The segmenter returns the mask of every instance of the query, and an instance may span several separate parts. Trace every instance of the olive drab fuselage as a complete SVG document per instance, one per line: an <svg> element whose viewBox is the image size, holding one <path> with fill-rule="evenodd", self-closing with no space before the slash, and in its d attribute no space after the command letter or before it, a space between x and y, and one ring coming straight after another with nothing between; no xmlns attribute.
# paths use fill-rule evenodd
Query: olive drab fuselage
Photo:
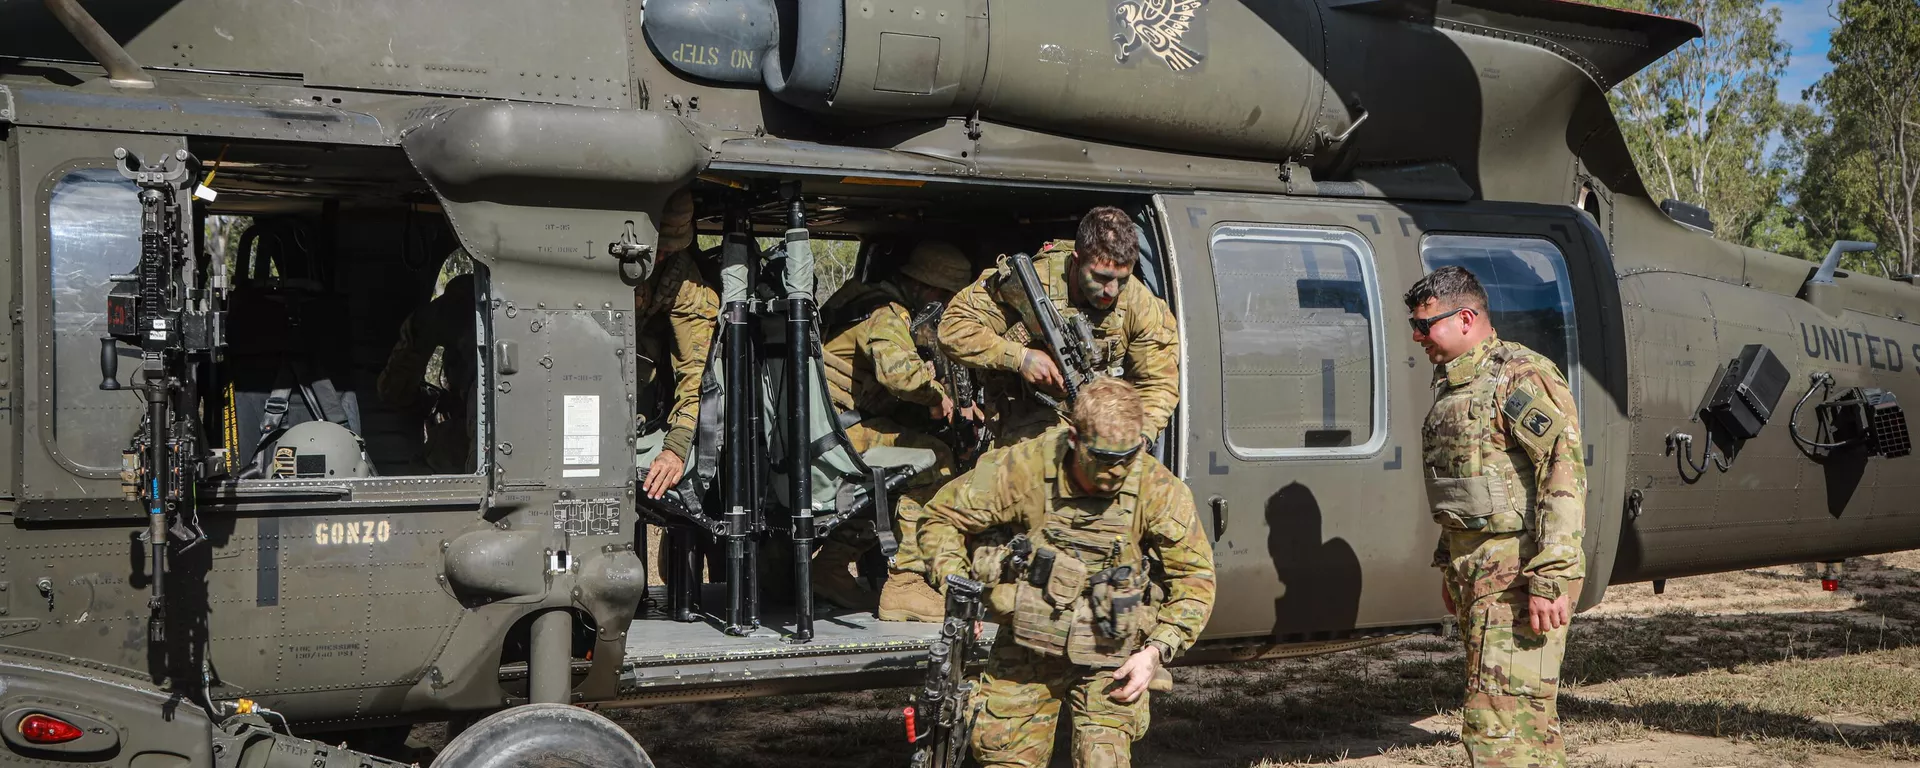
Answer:
<svg viewBox="0 0 1920 768"><path fill-rule="evenodd" d="M0 672L130 723L119 755L163 750L202 768L212 761L206 721L162 702L246 697L285 715L299 732L483 713L528 699L530 668L572 679L571 701L601 707L903 683L918 674L930 631L822 621L810 665L792 665L790 646L663 618L635 482L635 445L690 441L704 419L691 412L712 331L682 337L661 313L712 329L721 298L635 297L636 259L653 257L669 197L692 186L702 235L783 236L792 191L813 237L861 240L871 276L889 275L884 241L939 237L980 268L1066 237L1089 207L1117 205L1138 225L1142 264L1124 292L1158 302L1151 366L1123 351L1125 374L1147 392L1157 462L1191 489L1182 539L1208 545L1212 608L1160 624L1191 663L1335 650L1443 627L1421 431L1434 397L1431 371L1397 322L1400 291L1443 262L1485 270L1501 334L1553 361L1568 385L1548 398L1579 428L1565 451L1587 470L1579 550L1524 561L1589 608L1613 585L1771 564L1832 560L1920 546L1920 515L1904 492L1915 458L1807 457L1779 411L1728 467L1693 476L1665 446L1674 433L1700 434L1695 413L1720 368L1747 344L1764 344L1787 366L1795 398L1814 374L1920 401L1920 292L1910 283L1848 272L1809 287L1807 262L1737 246L1674 221L1639 176L1606 92L1700 33L1692 22L1572 3L1430 2L1223 0L1183 4L1176 42L1132 0L1039 0L799 3L791 17L769 0L575 0L565 11L507 0L389 4L161 0L140 10L85 2L99 15L97 35L63 3L11 3L0 19L0 285L13 319L0 332L0 542ZM166 642L148 640L152 565L148 511L122 487L123 457L146 411L129 393L99 390L107 296L141 255L140 202L115 153L198 160L177 197L186 254L231 255L249 218L274 250L318 256L337 311L304 317L301 332L236 301L228 326L349 346L375 478L216 479L196 491L201 543L170 555ZM407 317L430 300L440 258L459 247L472 256L475 308L472 471L410 474L421 426L369 395ZM1011 381L1028 345L1003 342L1006 321L950 352ZM529 636L553 637L557 614L572 616L580 647L530 660ZM208 375L243 383L261 367L235 355ZM229 401L212 385L191 412L215 419ZM128 354L116 381L139 378Z"/></svg>

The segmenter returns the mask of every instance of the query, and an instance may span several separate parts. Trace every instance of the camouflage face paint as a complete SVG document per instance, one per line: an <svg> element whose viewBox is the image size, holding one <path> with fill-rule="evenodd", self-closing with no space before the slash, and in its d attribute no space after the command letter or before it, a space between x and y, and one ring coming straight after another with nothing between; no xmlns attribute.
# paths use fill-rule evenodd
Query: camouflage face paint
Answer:
<svg viewBox="0 0 1920 768"><path fill-rule="evenodd" d="M1104 310L1112 307L1133 271L1133 267L1119 265L1105 259L1092 256L1083 256L1075 260L1074 276L1082 298L1094 308Z"/></svg>

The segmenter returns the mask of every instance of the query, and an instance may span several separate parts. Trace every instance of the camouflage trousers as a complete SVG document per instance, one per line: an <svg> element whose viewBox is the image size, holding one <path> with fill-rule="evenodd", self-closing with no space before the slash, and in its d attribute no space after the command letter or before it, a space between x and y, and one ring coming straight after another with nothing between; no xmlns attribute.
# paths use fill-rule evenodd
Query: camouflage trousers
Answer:
<svg viewBox="0 0 1920 768"><path fill-rule="evenodd" d="M1526 589L1518 588L1483 596L1462 610L1457 620L1466 647L1467 683L1461 738L1473 766L1484 768L1560 768L1566 764L1565 745L1556 706L1557 689L1568 632L1567 626L1540 635L1529 627Z"/></svg>
<svg viewBox="0 0 1920 768"><path fill-rule="evenodd" d="M1069 705L1072 719L1073 765L1077 768L1125 768L1131 764L1131 744L1145 734L1149 724L1149 692L1127 705L1110 698L1107 692L1118 689L1109 670L1074 665L1062 657L1046 656L1013 644L1009 632L1003 632L995 645L975 694L978 708L971 736L973 761L984 768L1044 768L1050 761L1063 698Z"/></svg>
<svg viewBox="0 0 1920 768"><path fill-rule="evenodd" d="M943 441L927 433L907 428L889 417L864 418L845 431L856 452L864 452L874 447L924 448L935 452L936 464L909 481L902 494L894 499L894 532L899 545L891 564L897 569L922 574L927 573L928 565L920 553L917 540L919 525L925 517L924 506L941 487L956 476L952 449ZM876 544L877 540L871 518L840 525L829 537L864 551Z"/></svg>

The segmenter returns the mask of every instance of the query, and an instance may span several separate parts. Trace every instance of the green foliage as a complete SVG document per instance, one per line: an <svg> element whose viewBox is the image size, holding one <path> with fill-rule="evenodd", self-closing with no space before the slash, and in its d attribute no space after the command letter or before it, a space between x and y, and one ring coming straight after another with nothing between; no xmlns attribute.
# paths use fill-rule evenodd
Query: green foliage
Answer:
<svg viewBox="0 0 1920 768"><path fill-rule="evenodd" d="M1834 68L1807 92L1822 108L1823 115L1791 137L1806 159L1801 176L1793 185L1796 212L1818 244L1841 238L1879 242L1879 250L1859 256L1856 266L1884 275L1914 273L1920 246L1920 110L1920 4L1910 0L1841 0L1834 11L1839 23L1832 36L1828 57Z"/></svg>
<svg viewBox="0 0 1920 768"><path fill-rule="evenodd" d="M1781 240L1780 194L1791 173L1782 158L1766 153L1769 141L1791 114L1776 96L1777 81L1789 61L1789 48L1778 38L1779 11L1760 0L1598 0L1605 5L1684 18L1701 26L1704 34L1612 90L1610 98L1649 191L1655 199L1670 198L1709 207L1721 238L1752 245Z"/></svg>

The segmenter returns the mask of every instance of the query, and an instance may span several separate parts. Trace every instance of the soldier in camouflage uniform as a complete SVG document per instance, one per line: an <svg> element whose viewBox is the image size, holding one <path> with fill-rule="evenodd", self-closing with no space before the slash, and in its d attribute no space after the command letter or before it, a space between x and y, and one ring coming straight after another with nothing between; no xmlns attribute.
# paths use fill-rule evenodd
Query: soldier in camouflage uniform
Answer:
<svg viewBox="0 0 1920 768"><path fill-rule="evenodd" d="M917 533L924 503L956 473L952 448L927 430L935 422L955 418L953 401L916 350L910 326L912 308L947 300L973 276L967 258L951 244L929 240L915 246L893 280L871 283L848 281L820 309L826 337L822 352L830 394L854 450L862 453L875 446L926 448L935 452L937 464L916 476L894 502L898 547L889 565L889 576L877 602L879 619L893 621L941 621L945 604L926 579L926 565L918 554ZM814 591L843 606L874 609L874 598L853 579L849 569L861 553L878 543L870 522L862 519L837 528L817 554L812 571Z"/></svg>
<svg viewBox="0 0 1920 768"><path fill-rule="evenodd" d="M1433 564L1444 571L1442 597L1456 618L1467 648L1467 692L1460 735L1474 766L1564 766L1565 748L1555 701L1570 616L1584 576L1583 536L1586 484L1576 406L1565 379L1552 361L1519 344L1499 339L1487 318L1487 294L1474 276L1461 267L1445 267L1418 281L1405 295L1415 339L1434 363L1437 400L1424 422L1423 458L1432 515L1442 528Z"/></svg>
<svg viewBox="0 0 1920 768"><path fill-rule="evenodd" d="M422 414L425 420L424 463L431 474L474 472L475 391L477 370L475 342L477 305L472 274L460 274L449 279L439 296L409 316L401 325L400 334L376 382L377 391L383 402L401 410L416 409L434 351L443 349L441 367L444 385L439 402L428 404L431 412ZM464 249L455 252L455 257L464 259Z"/></svg>
<svg viewBox="0 0 1920 768"><path fill-rule="evenodd" d="M719 310L719 295L694 259L694 208L691 190L680 190L668 200L660 227L654 266L648 279L634 288L635 326L638 330L640 390L653 402L641 402L641 413L648 418L649 432L663 422L666 431L662 446L646 471L644 493L657 500L683 477L697 425L700 385L717 325Z"/></svg>
<svg viewBox="0 0 1920 768"><path fill-rule="evenodd" d="M1097 207L1081 218L1076 241L1054 240L1042 248L1033 263L1045 291L1062 315L1085 314L1093 334L1092 363L1099 372L1123 378L1137 387L1144 406L1143 432L1150 441L1165 428L1179 399L1178 384L1179 344L1176 323L1166 303L1132 276L1139 254L1135 227L1123 211L1112 207ZM959 292L942 319L938 339L948 355L970 367L1016 374L1029 386L1060 396L1065 381L1056 361L1043 351L1036 333L1018 313L1020 288L1007 265L985 272L978 280ZM1008 446L1064 423L1065 415L1026 396L1007 406L994 444Z"/></svg>
<svg viewBox="0 0 1920 768"><path fill-rule="evenodd" d="M1203 630L1214 603L1215 581L1211 544L1196 517L1191 489L1142 448L1143 405L1132 385L1102 376L1081 390L1070 423L1019 444L986 452L973 470L945 486L929 505L919 541L942 584L948 574L975 577L993 586L990 618L1002 625L976 695L979 706L972 734L972 755L981 766L1047 766L1063 698L1072 710L1074 765L1080 768L1129 766L1131 744L1148 730L1148 687L1162 665L1190 646ZM1003 527L1021 532L1010 543L967 551Z"/></svg>

